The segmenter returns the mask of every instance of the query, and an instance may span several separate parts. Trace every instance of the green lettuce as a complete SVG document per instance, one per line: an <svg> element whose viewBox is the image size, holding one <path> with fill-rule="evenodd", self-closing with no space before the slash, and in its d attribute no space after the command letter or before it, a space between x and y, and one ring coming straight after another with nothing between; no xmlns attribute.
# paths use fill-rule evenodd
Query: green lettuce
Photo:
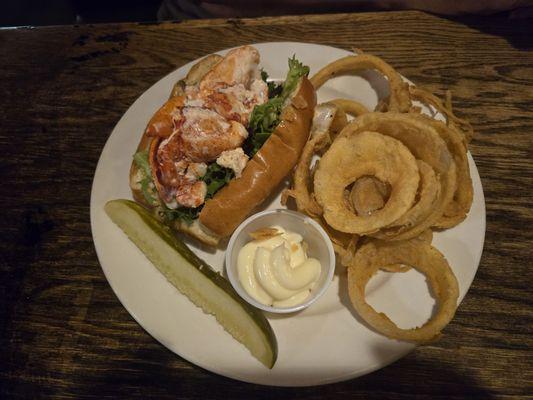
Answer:
<svg viewBox="0 0 533 400"><path fill-rule="evenodd" d="M160 214L166 222L172 222L179 219L190 225L197 219L202 208L202 206L196 208L180 207L175 209L171 209L167 207L162 203Z"/></svg>
<svg viewBox="0 0 533 400"><path fill-rule="evenodd" d="M171 222L177 219L182 220L190 225L198 216L203 206L195 208L179 207L175 209L168 208L163 202L159 202L156 197L155 188L152 178L151 169L148 159L148 151L140 151L135 154L133 158L143 177L140 181L141 189L147 203L153 206L159 205L159 214L166 222ZM207 190L206 199L212 198L216 192L231 180L234 176L233 170L221 166L214 162L209 164L205 175L201 179L207 184Z"/></svg>
<svg viewBox="0 0 533 400"><path fill-rule="evenodd" d="M233 170L221 166L213 162L208 165L206 174L199 179L206 183L207 189L206 199L212 198L214 194L229 182L234 176ZM170 222L179 219L190 225L195 219L197 219L203 207L203 204L196 208L180 207L175 209L171 209L163 205L161 211L165 219Z"/></svg>
<svg viewBox="0 0 533 400"><path fill-rule="evenodd" d="M234 170L220 166L216 162L212 162L212 163L208 165L206 174L202 177L200 179L206 183L207 187L207 191L206 198L208 199L213 197L215 193L228 183L234 176Z"/></svg>
<svg viewBox="0 0 533 400"><path fill-rule="evenodd" d="M289 68L286 79L283 84L283 90L281 96L284 101L289 97L296 88L301 78L309 74L309 67L304 65L293 56L293 57L288 60Z"/></svg>
<svg viewBox="0 0 533 400"><path fill-rule="evenodd" d="M135 162L137 166L142 172L143 178L137 183L140 183L142 192L147 203L151 205L155 205L158 204L157 200L154 194L154 186L151 173L151 170L148 159L148 151L141 151L136 153L133 157Z"/></svg>
<svg viewBox="0 0 533 400"><path fill-rule="evenodd" d="M301 78L309 74L309 67L305 66L293 56L288 60L289 68L286 78L282 85L277 85L273 83L269 86L269 100L265 103L254 107L250 117L249 127L248 125L249 136L244 146L246 152L251 158L258 151L270 136L280 122L280 118L284 103L290 96L296 88ZM261 71L262 79L266 81L268 75L265 71ZM270 97L271 93L274 97Z"/></svg>
<svg viewBox="0 0 533 400"><path fill-rule="evenodd" d="M250 133L248 142L245 150L247 150L247 154L251 157L259 150L275 129L279 123L283 104L283 100L280 95L271 99L267 102L261 105L255 106L252 112L248 129Z"/></svg>
<svg viewBox="0 0 533 400"><path fill-rule="evenodd" d="M268 73L262 69L261 70L261 77L263 81L267 84L268 90L268 97L269 99L277 96L282 92L283 88L283 84L274 82L275 81L268 81L268 77L269 77Z"/></svg>

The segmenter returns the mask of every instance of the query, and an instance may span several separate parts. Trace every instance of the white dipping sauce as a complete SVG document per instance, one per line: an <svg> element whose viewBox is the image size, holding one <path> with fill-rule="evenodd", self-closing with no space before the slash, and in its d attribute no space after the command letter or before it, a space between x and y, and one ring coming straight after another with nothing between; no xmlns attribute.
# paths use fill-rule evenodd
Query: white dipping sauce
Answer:
<svg viewBox="0 0 533 400"><path fill-rule="evenodd" d="M237 263L238 276L241 284L248 294L257 301L263 304L276 307L289 307L297 305L305 301L319 278L321 271L321 266L319 260L312 258L308 258L303 246L303 239L301 235L286 230L278 226L273 226L281 234L262 240L255 240L248 243L239 251Z"/></svg>

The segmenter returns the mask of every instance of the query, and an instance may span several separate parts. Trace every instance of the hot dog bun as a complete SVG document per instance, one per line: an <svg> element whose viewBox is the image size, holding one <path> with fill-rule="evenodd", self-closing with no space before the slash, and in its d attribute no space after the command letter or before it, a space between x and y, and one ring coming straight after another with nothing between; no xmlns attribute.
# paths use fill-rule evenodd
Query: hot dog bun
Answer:
<svg viewBox="0 0 533 400"><path fill-rule="evenodd" d="M174 229L185 233L210 246L216 246L220 239L229 236L240 223L261 204L291 170L295 165L308 138L316 100L314 88L307 78L303 77L289 99L285 103L279 125L259 150L247 164L240 178L235 178L215 194L212 199L207 200L198 218L190 224L178 219L168 224ZM185 81L187 85L193 85L200 81L205 74L219 59L208 56L195 65L184 80L177 82L171 93L180 95L179 88ZM138 202L158 214L159 206L148 203L142 191L140 182L143 177L143 172L134 161L130 169L129 182L133 197ZM161 138L148 135L145 130L136 151L149 151L152 144L156 147ZM152 122L148 126L155 126Z"/></svg>
<svg viewBox="0 0 533 400"><path fill-rule="evenodd" d="M232 180L225 186L211 199L207 201L199 216L201 224L210 231L221 237L229 236L244 219L258 206L262 203L292 169L298 160L308 137L316 100L314 88L307 78L302 78L289 103L283 110L280 123L272 134L246 166L240 178Z"/></svg>

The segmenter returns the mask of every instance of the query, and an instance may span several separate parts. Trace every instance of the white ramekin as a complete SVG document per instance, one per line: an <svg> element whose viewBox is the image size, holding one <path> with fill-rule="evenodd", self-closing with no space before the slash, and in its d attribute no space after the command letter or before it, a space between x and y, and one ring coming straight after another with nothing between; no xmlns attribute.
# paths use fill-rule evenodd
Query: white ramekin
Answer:
<svg viewBox="0 0 533 400"><path fill-rule="evenodd" d="M333 278L335 267L335 255L333 247L328 235L318 223L304 214L284 209L276 209L257 213L242 222L233 233L229 241L225 256L225 266L228 277L235 290L242 298L255 307L271 313L289 313L301 310L311 305L326 292ZM301 235L308 246L308 256L318 259L322 267L320 276L317 283L306 300L302 303L295 306L282 308L265 305L252 298L242 286L239 280L237 268L237 259L240 249L247 243L252 240L248 233L273 225L277 225Z"/></svg>

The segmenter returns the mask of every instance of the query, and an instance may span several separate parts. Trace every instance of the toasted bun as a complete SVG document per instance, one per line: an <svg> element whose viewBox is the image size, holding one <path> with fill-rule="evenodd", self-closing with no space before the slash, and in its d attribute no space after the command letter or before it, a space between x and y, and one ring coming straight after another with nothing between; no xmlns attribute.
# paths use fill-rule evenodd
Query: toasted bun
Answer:
<svg viewBox="0 0 533 400"><path fill-rule="evenodd" d="M232 180L205 203L199 218L190 225L178 219L172 223L171 227L197 239L210 246L216 246L221 238L229 236L235 229L256 207L260 205L279 184L295 165L308 138L316 100L314 88L307 78L303 78L283 109L280 124L246 166L241 177ZM130 169L129 182L133 197L139 203L157 213L157 208L147 203L139 183L142 178L141 172L134 161ZM199 71L205 74L218 60L208 56L194 66L188 74L194 73L194 79L188 80L198 82L201 78ZM150 136L145 131L136 151L148 151L153 140L161 140Z"/></svg>
<svg viewBox="0 0 533 400"><path fill-rule="evenodd" d="M316 100L314 88L308 79L304 77L295 91L288 105L283 110L280 123L273 133L245 167L240 178L232 180L205 203L199 217L201 224L212 232L222 237L229 236L244 219L254 211L282 181L295 165L299 158L308 137Z"/></svg>

